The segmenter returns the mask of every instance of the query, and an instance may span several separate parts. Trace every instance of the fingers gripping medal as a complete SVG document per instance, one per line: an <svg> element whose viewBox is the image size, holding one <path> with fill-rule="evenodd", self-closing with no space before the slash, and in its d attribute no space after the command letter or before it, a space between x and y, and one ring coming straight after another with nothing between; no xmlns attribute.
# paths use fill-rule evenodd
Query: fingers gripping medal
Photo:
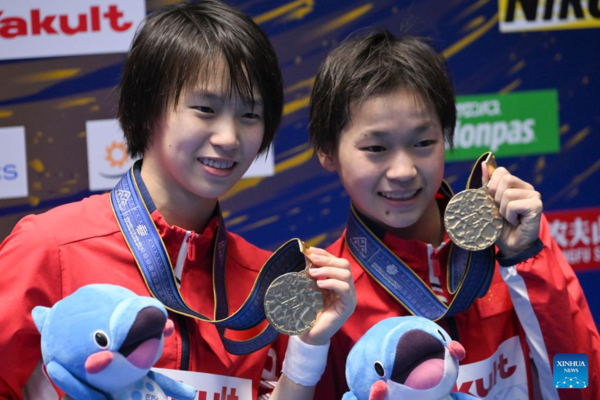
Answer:
<svg viewBox="0 0 600 400"><path fill-rule="evenodd" d="M466 250L477 251L486 249L494 244L501 234L503 226L503 220L498 207L487 188L489 182L482 188L465 190L452 197L445 210L444 221L447 232L454 244ZM495 157L491 153L485 161L490 177L496 168Z"/></svg>
<svg viewBox="0 0 600 400"><path fill-rule="evenodd" d="M264 302L265 314L270 324L279 332L289 335L299 335L309 330L314 324L323 308L323 293L317 285L315 280L308 276L307 272L312 264L306 255L310 253L303 243L299 241L301 250L305 255L307 268L303 271L284 274L274 280L266 291Z"/></svg>

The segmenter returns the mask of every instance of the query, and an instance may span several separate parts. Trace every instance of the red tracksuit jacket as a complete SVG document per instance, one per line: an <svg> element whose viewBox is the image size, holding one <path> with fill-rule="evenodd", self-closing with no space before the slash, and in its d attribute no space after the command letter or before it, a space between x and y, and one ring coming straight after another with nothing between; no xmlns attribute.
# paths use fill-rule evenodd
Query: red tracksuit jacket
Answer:
<svg viewBox="0 0 600 400"><path fill-rule="evenodd" d="M461 362L456 390L487 399L538 399L542 395L546 399L581 399L598 399L600 395L600 339L585 298L574 272L551 237L548 224L544 217L541 227L540 238L544 247L535 256L513 266L497 266L489 292L478 300L465 312L437 322L466 348L466 358ZM345 364L347 355L355 342L373 325L388 317L409 315L407 311L372 278L368 275L352 256L344 240L344 235L327 249L331 254L350 260L358 301L355 312L332 339L326 372L317 387L315 399L338 399L348 390L345 379ZM446 286L446 263L449 247L448 237L439 249L418 241L405 241L386 232L382 239L387 246L416 272L424 282L428 283L436 295L447 300L451 299ZM586 353L589 358L589 387L585 389L554 389L552 370L553 356L558 353Z"/></svg>
<svg viewBox="0 0 600 400"><path fill-rule="evenodd" d="M78 202L58 207L44 214L24 217L0 247L0 361L0 399L21 399L25 390L27 399L52 399L52 388L41 371L40 337L31 317L31 309L37 305L49 306L84 285L94 283L105 283L123 286L143 296L151 295L118 227L110 205L109 194L93 196ZM246 392L255 399L259 394L259 386L270 383L261 382L261 374L269 381L276 381L280 363L273 348L265 348L245 356L237 356L226 353L214 325L172 314L170 316L176 325L175 334L165 339L163 354L156 367L207 373L213 375L191 378L207 380L217 388L214 392L231 394L232 387L222 388L223 376L239 377L242 385L246 382ZM211 266L213 240L218 218L213 218L204 232L199 234L168 225L158 210L150 211L181 282L181 292L190 306L204 315L212 317L214 307ZM244 301L261 267L270 254L253 246L235 234L228 233L229 241L226 282L230 310L236 310ZM206 398L213 400L213 393L207 392Z"/></svg>

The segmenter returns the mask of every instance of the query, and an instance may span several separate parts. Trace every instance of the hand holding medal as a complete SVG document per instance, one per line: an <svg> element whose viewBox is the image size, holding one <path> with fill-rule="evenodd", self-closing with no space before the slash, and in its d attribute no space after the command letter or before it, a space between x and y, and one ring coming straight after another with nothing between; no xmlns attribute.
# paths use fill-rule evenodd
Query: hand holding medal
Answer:
<svg viewBox="0 0 600 400"><path fill-rule="evenodd" d="M485 188L465 190L454 196L448 205L444 218L447 231L453 242L459 246L468 250L481 250L495 244L503 257L508 257L527 249L538 239L542 208L541 195L535 191L533 186L513 175L503 167L497 168L491 153L482 164L482 179ZM462 202L462 196L464 192L469 192L464 196L480 199L469 204L469 200ZM502 221L502 226L497 221L496 212ZM479 193L472 195L473 191ZM477 217L478 212L482 217Z"/></svg>
<svg viewBox="0 0 600 400"><path fill-rule="evenodd" d="M299 335L310 329L316 321L318 315L323 309L323 294L316 282L308 275L312 264L309 258L310 253L303 242L299 241L300 251L305 254L306 267L303 271L287 273L280 276L273 281L267 290L264 301L265 314L270 324L281 333L289 335Z"/></svg>
<svg viewBox="0 0 600 400"><path fill-rule="evenodd" d="M503 167L498 167L490 177L483 169L483 181L487 183L488 190L498 205L500 213L504 220L504 224L501 234L496 243L501 256L509 257L530 248L538 240L543 206L540 193L536 191L532 185L513 175Z"/></svg>
<svg viewBox="0 0 600 400"><path fill-rule="evenodd" d="M265 296L265 312L271 325L281 332L290 335L297 335L302 334L301 339L307 343L315 345L321 345L327 342L353 312L356 305L356 295L348 261L333 256L324 250L312 247L309 249L301 248L307 259L307 269L301 272L285 274L273 281ZM317 310L319 296L316 291L321 294L321 308Z"/></svg>

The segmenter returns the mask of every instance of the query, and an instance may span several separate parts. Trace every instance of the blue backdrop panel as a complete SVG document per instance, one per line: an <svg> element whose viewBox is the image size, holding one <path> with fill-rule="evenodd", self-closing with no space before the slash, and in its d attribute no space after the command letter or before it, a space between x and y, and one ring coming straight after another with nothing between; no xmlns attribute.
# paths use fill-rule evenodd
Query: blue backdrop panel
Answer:
<svg viewBox="0 0 600 400"><path fill-rule="evenodd" d="M307 144L307 105L313 77L326 54L353 31L367 27L384 27L396 33L407 30L414 35L430 37L435 45L447 58L458 95L503 93L556 88L559 99L559 122L561 149L559 153L498 159L499 163L536 187L543 197L546 210L566 210L600 207L600 194L598 190L600 137L600 82L598 72L600 64L600 29L560 30L520 33L501 33L498 26L498 2L489 0L471 1L421 0L417 1L254 0L233 2L254 18L269 35L279 55L286 86L285 118L275 143L276 173L274 177L243 180L222 200L228 228L261 247L273 249L291 237L299 237L313 245L326 246L341 234L348 214L349 201L336 175L323 171ZM30 194L28 198L0 200L0 240L7 236L16 222L25 214L42 212L57 205L78 200L91 194L88 188L85 125L86 120L115 118L116 87L124 58L124 54L0 61L0 127L25 125ZM472 161L447 163L446 176L456 191L464 187ZM600 271L585 271L583 286L597 319L600 314L600 294L592 289L600 278ZM174 1L147 0L148 12ZM62 70L63 74L42 74ZM31 76L47 76L34 81Z"/></svg>

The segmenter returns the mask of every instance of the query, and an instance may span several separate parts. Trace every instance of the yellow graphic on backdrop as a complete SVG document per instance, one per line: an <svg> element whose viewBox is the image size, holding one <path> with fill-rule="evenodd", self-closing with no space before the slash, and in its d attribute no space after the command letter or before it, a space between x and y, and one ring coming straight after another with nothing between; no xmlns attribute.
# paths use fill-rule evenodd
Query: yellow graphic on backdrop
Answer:
<svg viewBox="0 0 600 400"><path fill-rule="evenodd" d="M500 31L505 32L534 31L591 28L600 27L600 2L596 0L499 0Z"/></svg>
<svg viewBox="0 0 600 400"><path fill-rule="evenodd" d="M314 4L314 0L298 0L281 6L255 17L254 20L258 25L277 18L283 17L287 20L296 19L302 19L306 15L313 11Z"/></svg>

